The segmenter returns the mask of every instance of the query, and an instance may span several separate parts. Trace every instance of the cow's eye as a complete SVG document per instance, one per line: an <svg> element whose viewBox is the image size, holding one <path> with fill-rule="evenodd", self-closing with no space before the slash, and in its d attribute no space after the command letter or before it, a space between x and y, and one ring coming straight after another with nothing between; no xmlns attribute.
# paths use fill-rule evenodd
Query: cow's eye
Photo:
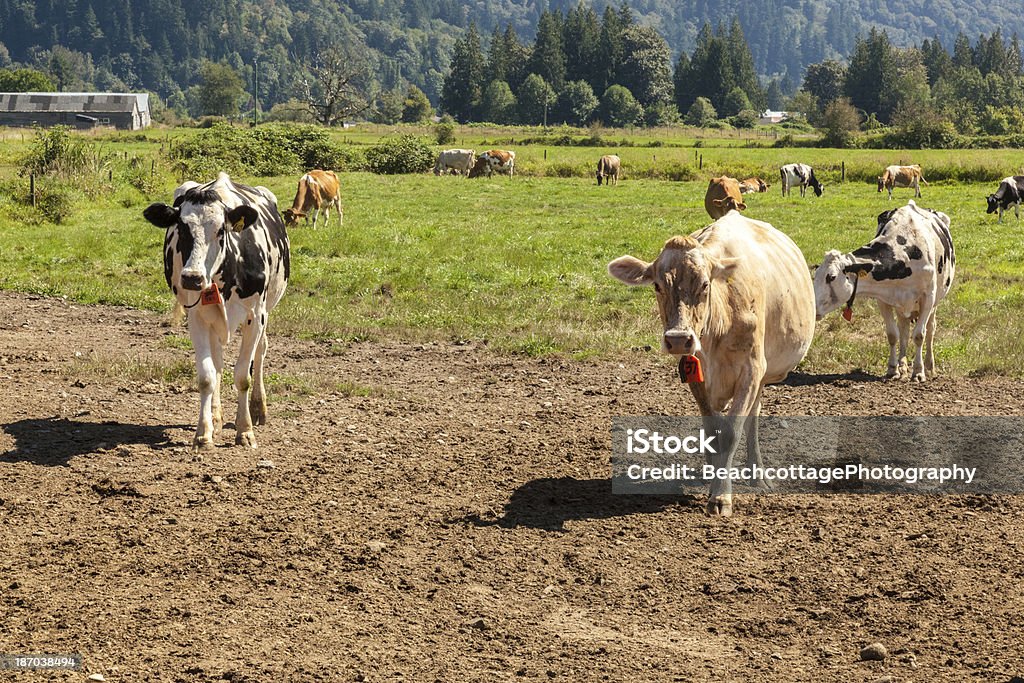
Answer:
<svg viewBox="0 0 1024 683"><path fill-rule="evenodd" d="M826 275L825 280L826 284L829 284L834 281L836 276L834 274L830 273Z"/></svg>
<svg viewBox="0 0 1024 683"><path fill-rule="evenodd" d="M657 282L656 281L653 285L656 293L660 294L662 293L662 289L661 285Z"/></svg>
<svg viewBox="0 0 1024 683"><path fill-rule="evenodd" d="M701 292L704 292L708 290L709 286L709 281L704 281L701 288Z"/></svg>

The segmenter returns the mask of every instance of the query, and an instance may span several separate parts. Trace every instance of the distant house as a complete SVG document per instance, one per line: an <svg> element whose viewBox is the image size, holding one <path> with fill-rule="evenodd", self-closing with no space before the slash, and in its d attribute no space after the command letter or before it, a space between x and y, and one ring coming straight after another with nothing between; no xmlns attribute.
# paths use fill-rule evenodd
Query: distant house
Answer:
<svg viewBox="0 0 1024 683"><path fill-rule="evenodd" d="M764 124L780 123L789 118L790 113L785 111L778 111L766 110L760 114L759 123Z"/></svg>
<svg viewBox="0 0 1024 683"><path fill-rule="evenodd" d="M44 126L65 125L81 129L86 129L101 126L110 126L127 130L137 130L149 126L151 122L148 93L107 93L29 92L25 93L0 93L0 125L15 126Z"/></svg>

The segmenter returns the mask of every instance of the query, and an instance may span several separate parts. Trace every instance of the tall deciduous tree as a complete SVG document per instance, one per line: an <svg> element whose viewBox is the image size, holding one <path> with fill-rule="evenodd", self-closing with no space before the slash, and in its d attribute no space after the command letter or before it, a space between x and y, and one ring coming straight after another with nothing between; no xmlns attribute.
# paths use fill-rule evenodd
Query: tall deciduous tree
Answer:
<svg viewBox="0 0 1024 683"><path fill-rule="evenodd" d="M240 102L245 93L240 75L232 68L226 64L207 61L201 66L200 73L201 83L199 93L200 105L204 114L224 116L233 116L238 114Z"/></svg>
<svg viewBox="0 0 1024 683"><path fill-rule="evenodd" d="M414 85L410 85L407 91L402 104L401 117L402 121L408 123L419 123L428 120L433 114L433 109L429 99L423 91Z"/></svg>
<svg viewBox="0 0 1024 683"><path fill-rule="evenodd" d="M483 121L501 124L509 124L515 122L517 110L517 100L508 84L504 81L491 81L485 89L480 114Z"/></svg>
<svg viewBox="0 0 1024 683"><path fill-rule="evenodd" d="M636 124L643 114L643 108L628 89L620 85L612 85L606 91L602 97L599 109L599 116L606 125L617 127L623 127Z"/></svg>
<svg viewBox="0 0 1024 683"><path fill-rule="evenodd" d="M578 126L587 124L598 106L599 102L590 85L584 80L568 81L559 95L557 105L558 118L568 124Z"/></svg>
<svg viewBox="0 0 1024 683"><path fill-rule="evenodd" d="M819 63L809 65L805 73L802 89L814 95L822 109L832 102L843 96L846 73L846 67L835 60L826 60Z"/></svg>
<svg viewBox="0 0 1024 683"><path fill-rule="evenodd" d="M311 77L303 80L301 94L311 114L323 125L330 126L363 113L369 109L371 103L367 95L369 67L365 59L353 51L335 43L315 54L311 62L305 65Z"/></svg>
<svg viewBox="0 0 1024 683"><path fill-rule="evenodd" d="M672 97L672 72L670 51L664 39L651 27L631 26L623 31L623 59L619 71L618 83L628 88L643 106L667 103Z"/></svg>
<svg viewBox="0 0 1024 683"><path fill-rule="evenodd" d="M534 125L543 123L547 114L556 101L556 94L550 85L540 75L531 73L524 82L518 94L518 103L521 123Z"/></svg>

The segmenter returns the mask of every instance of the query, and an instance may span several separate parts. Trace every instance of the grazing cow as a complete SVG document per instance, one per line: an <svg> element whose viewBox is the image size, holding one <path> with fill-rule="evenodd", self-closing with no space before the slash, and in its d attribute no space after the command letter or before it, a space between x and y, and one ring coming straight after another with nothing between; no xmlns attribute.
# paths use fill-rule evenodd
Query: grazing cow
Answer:
<svg viewBox="0 0 1024 683"><path fill-rule="evenodd" d="M343 210L340 200L340 188L337 176L333 171L313 170L300 177L292 207L282 212L287 227L296 227L299 218L304 218L308 224L310 210L313 210L313 229L315 229L321 206L325 212L325 226L329 220L330 206L335 206L338 212L339 220L339 226L343 224Z"/></svg>
<svg viewBox="0 0 1024 683"><path fill-rule="evenodd" d="M782 195L786 196L791 193L791 187L799 185L800 191L800 196L805 196L806 187L809 185L813 188L815 195L820 197L824 191L824 186L816 178L812 167L806 164L798 163L783 165L780 169L782 188Z"/></svg>
<svg viewBox="0 0 1024 683"><path fill-rule="evenodd" d="M1019 222L1020 216L1020 207L1024 197L1024 176L1011 176L1002 180L996 192L987 196L987 214L998 212L998 222L1001 223L1003 212L1007 210L1012 206Z"/></svg>
<svg viewBox="0 0 1024 683"><path fill-rule="evenodd" d="M468 174L474 164L475 158L475 151L471 149L450 149L442 151L439 155L433 171L435 175L441 175L453 170L457 175Z"/></svg>
<svg viewBox="0 0 1024 683"><path fill-rule="evenodd" d="M890 352L886 378L907 377L906 353L910 324L914 323L913 338L916 349L910 380L923 382L927 376L934 376L933 337L936 324L935 308L950 290L954 277L956 259L949 228L950 218L942 212L920 208L910 199L909 205L879 214L876 237L866 245L846 254L833 250L828 252L813 276L818 320L842 305L850 312L857 294L877 300L884 321ZM845 318L853 313L844 311Z"/></svg>
<svg viewBox="0 0 1024 683"><path fill-rule="evenodd" d="M746 205L743 201L738 181L728 176L721 176L710 180L706 193L704 203L706 211L712 219L718 219L724 216L731 210L741 211L746 209Z"/></svg>
<svg viewBox="0 0 1024 683"><path fill-rule="evenodd" d="M600 158L597 167L596 177L598 186L602 185L602 180L605 180L607 185L616 184L620 172L621 160L617 155L605 155Z"/></svg>
<svg viewBox="0 0 1024 683"><path fill-rule="evenodd" d="M920 190L920 183L929 184L925 180L920 166L915 164L906 166L890 165L884 171L882 176L878 177L878 190L880 194L884 188L888 191L888 198L892 200L892 191L894 187L905 188L912 188L916 191L914 196L918 198L922 196Z"/></svg>
<svg viewBox="0 0 1024 683"><path fill-rule="evenodd" d="M741 193L760 193L767 192L770 186L770 185L763 180L757 177L752 177L741 181L739 185Z"/></svg>
<svg viewBox="0 0 1024 683"><path fill-rule="evenodd" d="M742 429L746 428L747 465L762 464L756 431L764 384L779 382L805 357L814 333L813 289L802 253L791 239L768 224L733 212L688 237L669 238L658 257L650 263L625 255L608 264L610 275L629 285L653 285L663 326L662 351L680 356L680 371L692 354L701 364L705 381L688 384L709 432L721 428L720 446L710 460L715 467L730 467ZM711 485L706 511L710 514L730 515L732 510L731 482L716 479Z"/></svg>
<svg viewBox="0 0 1024 683"><path fill-rule="evenodd" d="M469 173L470 178L478 177L485 174L489 177L495 172L502 173L506 173L512 178L514 171L515 152L502 150L490 150L479 155L476 163Z"/></svg>
<svg viewBox="0 0 1024 683"><path fill-rule="evenodd" d="M166 230L163 253L165 280L179 302L188 310L189 332L195 352L200 400L199 418L193 445L195 450L212 448L215 432L223 425L220 396L225 344L229 341L231 332L242 326L241 348L234 369L234 384L238 394L235 444L256 447L253 425L267 422L263 365L268 343L266 331L267 317L285 291L290 269L289 243L284 222L277 209L277 199L268 189L233 183L226 173L220 173L216 180L200 185L190 181L176 190L173 206L154 202L142 214L151 223Z"/></svg>

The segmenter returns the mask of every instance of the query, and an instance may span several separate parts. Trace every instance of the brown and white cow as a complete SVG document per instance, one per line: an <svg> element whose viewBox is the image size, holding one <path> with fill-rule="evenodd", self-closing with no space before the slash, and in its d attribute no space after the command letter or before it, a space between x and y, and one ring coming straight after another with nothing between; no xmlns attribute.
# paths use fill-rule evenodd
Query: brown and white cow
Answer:
<svg viewBox="0 0 1024 683"><path fill-rule="evenodd" d="M791 239L770 225L733 212L687 237L669 238L658 257L650 263L625 255L609 263L610 275L629 285L653 285L663 327L662 350L680 357L680 366L690 356L696 356L702 365L704 381L688 384L709 432L721 429L720 447L709 461L717 468L730 468L742 430L746 428L747 466L761 465L757 424L764 384L781 382L805 356L813 337L815 321L814 292L803 255ZM731 515L732 509L731 481L727 478L712 481L706 511L713 515Z"/></svg>
<svg viewBox="0 0 1024 683"><path fill-rule="evenodd" d="M503 150L490 150L479 154L477 161L469 173L469 178L474 178L483 175L489 177L496 172L506 174L512 177L514 173L515 152Z"/></svg>
<svg viewBox="0 0 1024 683"><path fill-rule="evenodd" d="M744 180L739 183L740 190L742 194L753 193L760 193L767 192L770 187L770 185L763 180L757 177L752 177Z"/></svg>
<svg viewBox="0 0 1024 683"><path fill-rule="evenodd" d="M437 161L433 170L435 175L440 175L445 174L449 171L454 171L457 175L467 174L473 166L475 161L475 151L471 149L451 149L440 152Z"/></svg>
<svg viewBox="0 0 1024 683"><path fill-rule="evenodd" d="M704 202L706 211L713 220L721 218L732 210L742 211L746 209L746 204L743 202L738 180L727 176L723 176L710 179Z"/></svg>
<svg viewBox="0 0 1024 683"><path fill-rule="evenodd" d="M933 340L936 323L935 309L949 292L954 279L956 259L950 231L950 218L944 213L919 207L911 199L906 206L884 212L878 216L876 237L865 245L845 255L836 250L827 252L821 265L817 266L814 278L817 318L821 318L845 304L850 316L857 295L877 300L884 321L890 352L886 378L908 377L921 382L935 374ZM911 324L916 351L912 368L908 373L906 355Z"/></svg>
<svg viewBox="0 0 1024 683"><path fill-rule="evenodd" d="M340 185L336 174L332 171L326 171L317 169L304 174L299 180L296 194L291 208L285 210L282 215L288 227L295 227L300 218L304 218L308 224L309 218L309 212L313 210L313 229L315 229L321 207L325 212L325 225L329 221L330 209L332 205L338 209L339 225L343 225L343 210L340 200Z"/></svg>
<svg viewBox="0 0 1024 683"><path fill-rule="evenodd" d="M915 164L907 166L889 165L878 179L878 193L886 189L890 200L892 199L892 191L894 187L905 188L912 188L916 191L914 196L918 198L922 196L920 190L920 183L929 184L923 177L921 167Z"/></svg>
<svg viewBox="0 0 1024 683"><path fill-rule="evenodd" d="M621 165L621 159L616 155L605 155L600 158L597 167L596 177L598 186L601 186L603 179L608 185L617 183Z"/></svg>

